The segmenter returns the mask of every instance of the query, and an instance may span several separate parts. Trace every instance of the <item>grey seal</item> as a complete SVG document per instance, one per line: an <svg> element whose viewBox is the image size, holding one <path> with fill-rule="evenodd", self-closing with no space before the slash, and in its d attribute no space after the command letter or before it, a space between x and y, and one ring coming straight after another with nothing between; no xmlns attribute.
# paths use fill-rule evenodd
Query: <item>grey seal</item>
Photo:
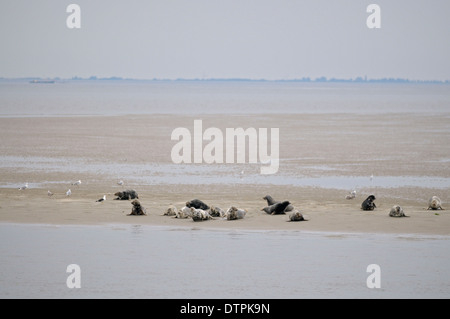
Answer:
<svg viewBox="0 0 450 319"><path fill-rule="evenodd" d="M140 202L138 200L134 200L130 203L133 205L132 210L130 214L128 214L128 216L133 215L148 215L146 214L146 210L145 208L141 206Z"/></svg>
<svg viewBox="0 0 450 319"><path fill-rule="evenodd" d="M392 207L389 214L390 217L410 217L406 215L405 215L403 210L401 206L397 205L396 205Z"/></svg>
<svg viewBox="0 0 450 319"><path fill-rule="evenodd" d="M285 201L280 203L280 202L274 204L266 207L261 210L265 212L268 214L274 215L277 214L285 214L285 211L288 206L292 206L289 201Z"/></svg>
<svg viewBox="0 0 450 319"><path fill-rule="evenodd" d="M113 200L126 200L135 199L139 199L137 192L134 190L124 190L126 191L117 192L113 195L118 197Z"/></svg>
<svg viewBox="0 0 450 319"><path fill-rule="evenodd" d="M373 201L376 199L374 195L369 195L366 200L364 200L361 206L361 209L366 211L370 211L375 210L373 209L377 207Z"/></svg>
<svg viewBox="0 0 450 319"><path fill-rule="evenodd" d="M427 210L444 210L441 205L442 205L440 198L436 196L433 196L429 199L428 206Z"/></svg>
<svg viewBox="0 0 450 319"><path fill-rule="evenodd" d="M193 199L193 200L186 202L186 207L192 208L190 207L192 207L196 209L208 210L210 207L202 201L197 199Z"/></svg>

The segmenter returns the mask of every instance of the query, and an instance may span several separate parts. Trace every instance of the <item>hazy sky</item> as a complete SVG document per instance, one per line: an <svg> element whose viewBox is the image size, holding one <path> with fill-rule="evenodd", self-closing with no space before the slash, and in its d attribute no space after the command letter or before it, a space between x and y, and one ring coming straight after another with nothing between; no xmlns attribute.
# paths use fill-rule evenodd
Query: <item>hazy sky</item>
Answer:
<svg viewBox="0 0 450 319"><path fill-rule="evenodd" d="M20 77L31 76L50 77L95 76L104 77L115 76L137 78L246 78L285 79L320 76L346 78L366 75L370 78L393 77L446 80L450 78L450 1L446 0L186 0L35 0L0 0L0 77ZM376 2L381 8L381 29L369 29L366 24L367 6ZM68 29L66 8L71 2L81 6L81 29Z"/></svg>

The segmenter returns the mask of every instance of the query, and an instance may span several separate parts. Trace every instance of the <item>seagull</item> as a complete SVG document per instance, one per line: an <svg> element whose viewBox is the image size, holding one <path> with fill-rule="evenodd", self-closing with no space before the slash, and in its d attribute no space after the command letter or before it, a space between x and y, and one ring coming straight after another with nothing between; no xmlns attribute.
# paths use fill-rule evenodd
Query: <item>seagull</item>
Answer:
<svg viewBox="0 0 450 319"><path fill-rule="evenodd" d="M49 193L47 193L50 198L53 194L52 191L51 193L49 189L48 192Z"/></svg>
<svg viewBox="0 0 450 319"><path fill-rule="evenodd" d="M344 198L349 199L354 199L356 196L356 190L354 190L349 193L351 194L346 195L346 197Z"/></svg>
<svg viewBox="0 0 450 319"><path fill-rule="evenodd" d="M70 196L72 192L71 192L70 188L66 193L66 196Z"/></svg>
<svg viewBox="0 0 450 319"><path fill-rule="evenodd" d="M18 188L20 190L24 190L28 188L28 183L25 183L25 185Z"/></svg>
<svg viewBox="0 0 450 319"><path fill-rule="evenodd" d="M106 195L103 195L103 198L97 200L96 202L102 202L106 200Z"/></svg>
<svg viewBox="0 0 450 319"><path fill-rule="evenodd" d="M370 181L372 182L374 177L373 173L370 177Z"/></svg>
<svg viewBox="0 0 450 319"><path fill-rule="evenodd" d="M124 184L125 183L121 180L118 182L117 183L118 185L123 186Z"/></svg>
<svg viewBox="0 0 450 319"><path fill-rule="evenodd" d="M72 185L80 186L79 185L81 184L81 180L77 180L79 181L72 183Z"/></svg>

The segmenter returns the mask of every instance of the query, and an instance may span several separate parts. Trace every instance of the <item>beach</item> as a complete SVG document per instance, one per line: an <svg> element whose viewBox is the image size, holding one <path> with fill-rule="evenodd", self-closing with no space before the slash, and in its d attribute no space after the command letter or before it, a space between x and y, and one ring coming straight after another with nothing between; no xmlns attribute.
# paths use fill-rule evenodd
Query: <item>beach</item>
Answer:
<svg viewBox="0 0 450 319"><path fill-rule="evenodd" d="M421 297L449 298L447 249L450 236L450 216L446 210L427 210L429 197L438 196L446 209L450 185L450 134L448 104L450 98L446 86L382 86L310 85L287 83L150 83L57 83L42 87L21 83L2 83L0 130L0 222L2 241L14 243L2 248L0 297L71 297L226 298L297 298L320 297L365 298ZM248 153L245 163L175 163L170 154L177 141L170 138L175 128L184 128L193 133L195 120L202 120L203 132L211 127L225 133L227 128L279 128L279 167L275 174L260 174L265 162L249 163ZM247 210L246 218L230 221L219 217L200 222L163 215L171 204L180 209L193 198L226 210L232 206ZM288 222L288 215L269 215L260 210L266 206L264 195L270 195L278 201L288 201L305 216L306 221ZM76 293L65 286L65 266L78 263L87 275L82 289ZM384 281L381 290L366 288L366 267L373 263L382 265ZM114 200L114 194L129 189L135 190L147 216L128 216L132 209L131 200ZM361 211L361 203L371 194L376 196L374 211ZM393 205L400 205L408 218L391 218L388 213ZM118 281L110 284L104 274L95 273L99 268L110 269ZM185 277L185 268L204 269L204 276ZM308 270L290 281L288 272L298 268ZM36 262L40 265L38 277L29 276ZM127 265L137 270L135 275L126 275ZM257 280L271 275L266 287ZM354 199L344 199L353 190L357 191ZM227 252L227 247L240 247L232 253ZM240 276L233 276L232 269L239 269ZM195 254L186 247L199 247ZM146 278L139 286L137 278ZM202 149L210 142L203 140ZM27 183L28 189L18 190ZM105 195L106 201L96 202Z"/></svg>

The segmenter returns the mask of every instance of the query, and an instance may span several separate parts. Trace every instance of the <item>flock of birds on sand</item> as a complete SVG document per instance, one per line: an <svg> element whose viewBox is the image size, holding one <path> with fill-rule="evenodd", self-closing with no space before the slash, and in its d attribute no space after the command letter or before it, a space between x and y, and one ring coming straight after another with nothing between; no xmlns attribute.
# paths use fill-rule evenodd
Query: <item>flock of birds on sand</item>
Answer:
<svg viewBox="0 0 450 319"><path fill-rule="evenodd" d="M163 216L171 216L175 218L191 218L195 221L199 221L211 219L218 217L229 220L243 219L247 213L246 209L239 208L232 206L225 211L218 207L213 205L209 206L199 199L195 199L187 202L185 206L179 210L174 205L170 205ZM288 201L276 201L270 195L266 195L263 200L267 201L267 206L260 210L271 215L278 215L282 214L290 216L288 221L307 221L301 212L297 209ZM146 215L146 209L140 204L138 195L135 190L126 190L113 194L116 196L115 200L132 200L132 211L129 215ZM361 203L361 209L367 211L373 211L376 207L374 195L370 195ZM440 198L436 196L432 196L429 200L427 210L445 210L442 206ZM389 217L409 217L404 212L402 207L398 205L394 205L389 212ZM353 190L344 197L349 200L356 198L356 190ZM26 182L25 185L17 188L22 191L28 189L29 185ZM79 186L83 183L79 180L70 184L73 186ZM106 195L102 195L104 196L95 202L102 202L106 201ZM72 193L70 188L65 194L70 197ZM124 183L121 179L116 185L124 186ZM48 190L48 197L54 196L52 192ZM373 181L373 174L369 179Z"/></svg>

